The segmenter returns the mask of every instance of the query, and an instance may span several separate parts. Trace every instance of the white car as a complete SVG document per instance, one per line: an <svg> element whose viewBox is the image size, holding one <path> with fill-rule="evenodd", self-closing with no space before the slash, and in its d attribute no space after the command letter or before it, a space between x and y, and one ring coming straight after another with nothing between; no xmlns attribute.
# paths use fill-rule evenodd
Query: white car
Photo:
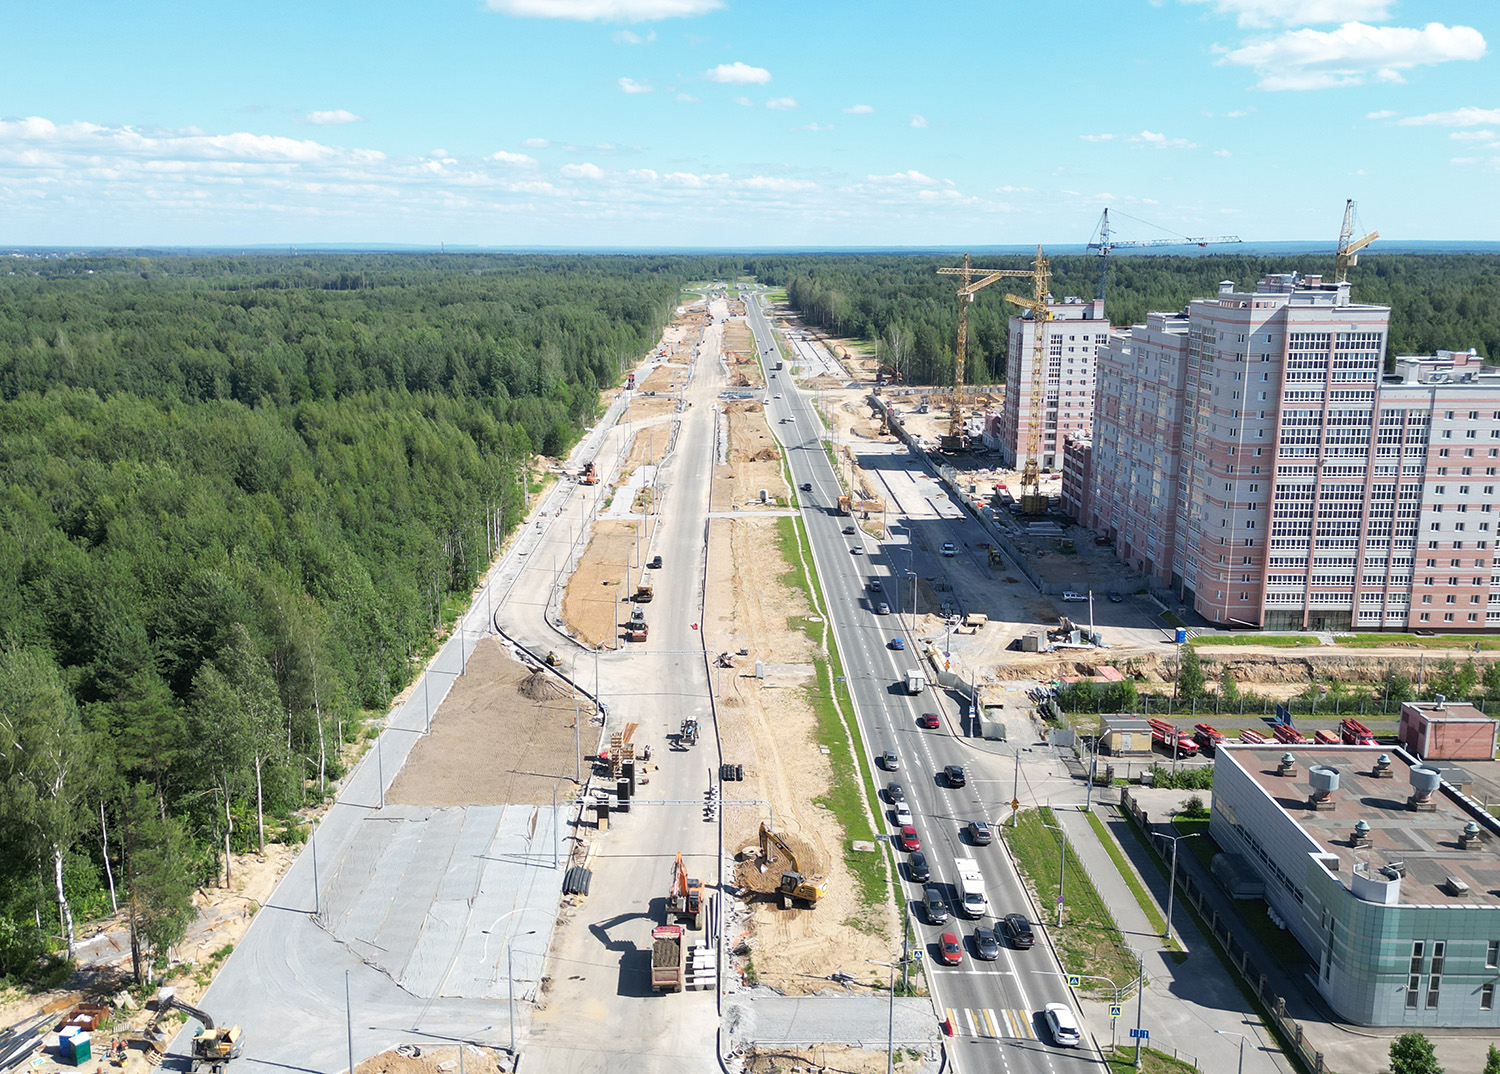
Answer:
<svg viewBox="0 0 1500 1074"><path fill-rule="evenodd" d="M1081 1030L1070 1008L1061 1003L1051 1003L1046 1005L1043 1016L1055 1043L1060 1046L1077 1047L1081 1042Z"/></svg>
<svg viewBox="0 0 1500 1074"><path fill-rule="evenodd" d="M905 801L900 801L895 804L894 813L898 827L902 825L909 825L914 824L914 819L909 806Z"/></svg>
<svg viewBox="0 0 1500 1074"><path fill-rule="evenodd" d="M1062 595L1061 599L1065 602L1086 602L1090 599L1086 594L1070 591L1065 591Z"/></svg>
<svg viewBox="0 0 1500 1074"><path fill-rule="evenodd" d="M944 542L941 549L941 555L945 557L952 557L956 556L956 545L952 542Z"/></svg>

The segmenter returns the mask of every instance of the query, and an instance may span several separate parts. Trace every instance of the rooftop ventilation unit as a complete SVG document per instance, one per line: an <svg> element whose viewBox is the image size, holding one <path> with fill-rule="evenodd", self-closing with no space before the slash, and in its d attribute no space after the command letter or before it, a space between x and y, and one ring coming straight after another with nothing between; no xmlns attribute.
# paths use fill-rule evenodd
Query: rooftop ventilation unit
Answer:
<svg viewBox="0 0 1500 1074"><path fill-rule="evenodd" d="M1279 761L1276 775L1284 777L1296 774L1296 758L1289 752L1283 754Z"/></svg>
<svg viewBox="0 0 1500 1074"><path fill-rule="evenodd" d="M1414 792L1408 799L1408 808L1414 811L1432 812L1436 811L1436 803L1432 797L1441 783L1441 775L1437 770L1423 766L1415 766L1410 770L1409 779Z"/></svg>
<svg viewBox="0 0 1500 1074"><path fill-rule="evenodd" d="M1394 773L1392 766L1392 761L1389 754L1382 753L1376 761L1370 776L1375 779L1394 779Z"/></svg>
<svg viewBox="0 0 1500 1074"><path fill-rule="evenodd" d="M1355 848L1366 847L1370 846L1371 840L1371 830L1369 824L1361 818L1354 826L1350 839L1350 845Z"/></svg>
<svg viewBox="0 0 1500 1074"><path fill-rule="evenodd" d="M1308 775L1313 789L1308 799L1308 807L1313 810L1325 810L1334 808L1335 804L1331 794L1338 789L1340 776L1337 769L1328 765L1314 765L1309 768Z"/></svg>
<svg viewBox="0 0 1500 1074"><path fill-rule="evenodd" d="M1482 848L1482 829L1478 823L1471 820L1466 825L1459 835L1459 844L1461 849L1468 850L1476 850Z"/></svg>

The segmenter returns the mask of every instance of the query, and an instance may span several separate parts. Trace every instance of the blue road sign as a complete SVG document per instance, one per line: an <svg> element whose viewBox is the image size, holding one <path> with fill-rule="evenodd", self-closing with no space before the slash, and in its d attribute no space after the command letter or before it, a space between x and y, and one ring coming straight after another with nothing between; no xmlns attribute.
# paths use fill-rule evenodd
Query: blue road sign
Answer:
<svg viewBox="0 0 1500 1074"><path fill-rule="evenodd" d="M1081 984L1081 977L1078 975L1068 975L1067 982L1069 987L1079 987Z"/></svg>
<svg viewBox="0 0 1500 1074"><path fill-rule="evenodd" d="M1133 1028L1129 1030L1131 1039L1149 1039L1149 1030Z"/></svg>
<svg viewBox="0 0 1500 1074"><path fill-rule="evenodd" d="M1117 1004L1110 1006L1110 1017L1113 1019L1118 1018L1122 1016L1122 1006Z"/></svg>

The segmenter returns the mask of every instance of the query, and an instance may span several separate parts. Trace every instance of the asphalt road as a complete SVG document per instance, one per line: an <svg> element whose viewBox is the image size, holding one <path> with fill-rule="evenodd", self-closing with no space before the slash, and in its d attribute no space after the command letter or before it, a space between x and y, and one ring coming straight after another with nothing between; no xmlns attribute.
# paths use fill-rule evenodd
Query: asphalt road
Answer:
<svg viewBox="0 0 1500 1074"><path fill-rule="evenodd" d="M916 721L921 712L952 709L938 703L932 688L915 697L904 690L905 670L920 667L915 652L893 650L891 640L904 635L896 582L910 569L925 576L938 573L924 533L914 547L906 520L888 518L893 537L882 545L859 531L847 536L842 530L855 521L838 513L839 483L823 446L824 428L812 400L784 375L769 383L766 406L771 426L785 443L794 484L812 486L798 496L866 746L876 755L889 748L899 757L899 771L887 777L902 781L934 882L941 883L950 903L950 922L941 926L928 925L920 909L922 886L908 881L903 860L902 879L940 1016L951 1018L958 1045L949 1051L960 1070L1059 1072L1099 1070L1099 1058L1086 1049L1060 1048L1054 1045L1039 1015L1047 1003L1074 1005L1060 968L1043 938L1028 951L1004 949L996 962L977 961L970 937L976 923L956 914L959 858L977 860L985 876L991 911L987 924L1007 912L1026 912L1028 901L1000 840L987 847L969 846L960 833L971 819L995 815L994 762L973 766L987 775L962 788L948 788L937 776L946 765L973 765L975 753L952 733L958 723L947 714L938 730L920 730ZM943 931L958 931L966 947L961 965L949 967L936 964L936 942ZM770 328L757 303L751 301L749 319L762 355L775 355ZM883 598L896 614L878 615L874 606ZM944 528L961 526L945 517L931 522ZM868 589L874 578L882 582L879 594ZM890 812L885 817L889 831L896 831Z"/></svg>

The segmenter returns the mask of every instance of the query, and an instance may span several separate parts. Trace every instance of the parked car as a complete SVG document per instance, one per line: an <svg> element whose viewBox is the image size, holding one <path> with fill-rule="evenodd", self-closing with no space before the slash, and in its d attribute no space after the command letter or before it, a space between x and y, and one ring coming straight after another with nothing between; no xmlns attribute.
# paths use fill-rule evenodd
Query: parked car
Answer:
<svg viewBox="0 0 1500 1074"><path fill-rule="evenodd" d="M648 563L648 569L661 569L663 564L662 555L655 555Z"/></svg>
<svg viewBox="0 0 1500 1074"><path fill-rule="evenodd" d="M920 715L917 722L919 727L926 729L937 729L940 725L940 720L937 713L926 712Z"/></svg>
<svg viewBox="0 0 1500 1074"><path fill-rule="evenodd" d="M993 840L993 834L989 824L983 821L976 820L969 823L967 830L970 841L977 846L983 846L990 845Z"/></svg>
<svg viewBox="0 0 1500 1074"><path fill-rule="evenodd" d="M899 767L899 758L893 750L884 750L879 759L881 767L888 771L896 771Z"/></svg>
<svg viewBox="0 0 1500 1074"><path fill-rule="evenodd" d="M888 801L893 804L904 801L906 797L903 784L894 780L888 783L886 790Z"/></svg>
<svg viewBox="0 0 1500 1074"><path fill-rule="evenodd" d="M973 936L976 957L981 960L993 961L998 959L1000 952L1000 946L994 929L987 926L980 926L975 929Z"/></svg>
<svg viewBox="0 0 1500 1074"><path fill-rule="evenodd" d="M1086 594L1070 591L1065 591L1062 595L1061 599L1065 602L1086 602L1090 599Z"/></svg>
<svg viewBox="0 0 1500 1074"><path fill-rule="evenodd" d="M1123 595L1117 592L1110 592L1108 595L1108 600L1112 603L1121 603L1124 599Z"/></svg>
<svg viewBox="0 0 1500 1074"><path fill-rule="evenodd" d="M906 646L903 638L898 636L891 639L890 646L892 650L900 651L905 650Z"/></svg>
<svg viewBox="0 0 1500 1074"><path fill-rule="evenodd" d="M944 781L951 788L962 787L966 785L966 775L962 765L946 765L943 770Z"/></svg>
<svg viewBox="0 0 1500 1074"><path fill-rule="evenodd" d="M911 853L907 863L908 879L916 883L925 883L930 880L930 870L924 854L918 850Z"/></svg>
<svg viewBox="0 0 1500 1074"><path fill-rule="evenodd" d="M1055 1043L1060 1046L1069 1047L1077 1047L1081 1042L1081 1030L1070 1008L1060 1003L1051 1003L1046 1005L1043 1015Z"/></svg>
<svg viewBox="0 0 1500 1074"><path fill-rule="evenodd" d="M938 942L938 957L945 965L959 965L962 961L962 946L955 932L943 932Z"/></svg>
<svg viewBox="0 0 1500 1074"><path fill-rule="evenodd" d="M1035 937L1029 921L1022 915L1015 913L1005 915L1000 922L1000 930L1010 945L1018 949L1029 949L1034 945Z"/></svg>
<svg viewBox="0 0 1500 1074"><path fill-rule="evenodd" d="M910 852L919 851L921 846L920 841L913 825L908 824L901 826L897 841L902 850Z"/></svg>
<svg viewBox="0 0 1500 1074"><path fill-rule="evenodd" d="M949 910L941 885L930 883L924 885L923 892L923 902L925 915L928 923L936 925L946 923L949 919Z"/></svg>

